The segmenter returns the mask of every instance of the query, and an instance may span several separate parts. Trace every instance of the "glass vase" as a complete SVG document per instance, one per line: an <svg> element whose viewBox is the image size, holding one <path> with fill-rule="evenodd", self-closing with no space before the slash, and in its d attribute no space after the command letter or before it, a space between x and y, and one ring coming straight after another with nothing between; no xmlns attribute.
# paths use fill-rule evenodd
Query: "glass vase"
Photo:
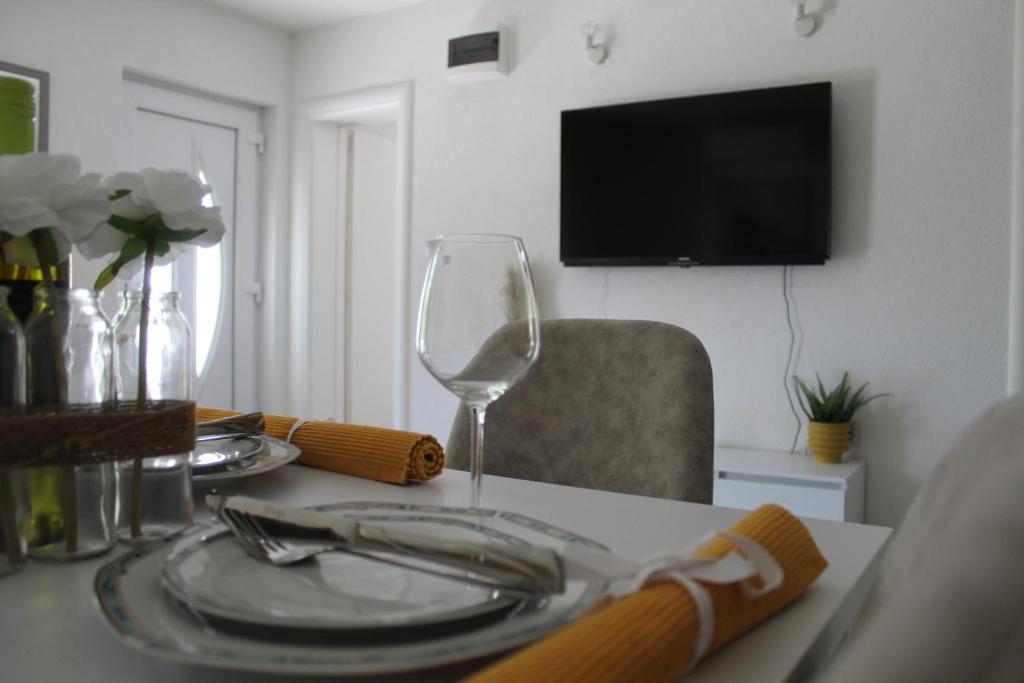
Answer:
<svg viewBox="0 0 1024 683"><path fill-rule="evenodd" d="M151 294L147 319L145 370L145 387L140 386L140 323L142 319L143 299L141 291L125 291L121 292L121 307L114 321L115 352L117 368L117 398L121 403L138 401L141 387L145 389L144 400L190 400L194 370L194 352L190 327L180 308L180 293ZM118 537L122 542L139 543L163 538L191 525L193 510L190 461L191 452L126 460L117 464L118 499L117 514Z"/></svg>
<svg viewBox="0 0 1024 683"><path fill-rule="evenodd" d="M24 405L24 341L20 324L10 307L8 299L10 290L6 287L0 287L0 414L21 412ZM0 470L0 576L13 572L22 565L26 554L26 548L23 527L25 514L24 473L20 470Z"/></svg>
<svg viewBox="0 0 1024 683"><path fill-rule="evenodd" d="M58 409L110 407L113 395L112 335L110 325L99 306L96 292L84 289L60 290L44 284L36 287L34 308L24 331L26 350L26 393L28 406ZM29 554L36 559L63 561L95 556L111 549L115 543L114 520L116 490L112 462L80 465L36 467L25 471L29 504L25 530Z"/></svg>

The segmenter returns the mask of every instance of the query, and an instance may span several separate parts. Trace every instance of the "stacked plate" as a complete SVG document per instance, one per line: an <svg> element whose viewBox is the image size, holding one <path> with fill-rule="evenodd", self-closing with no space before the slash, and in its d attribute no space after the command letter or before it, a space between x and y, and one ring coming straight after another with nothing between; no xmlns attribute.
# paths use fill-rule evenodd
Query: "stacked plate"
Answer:
<svg viewBox="0 0 1024 683"><path fill-rule="evenodd" d="M191 457L192 477L194 484L202 486L223 485L231 481L273 470L296 459L300 453L300 449L294 445L266 435L258 434L198 443Z"/></svg>
<svg viewBox="0 0 1024 683"><path fill-rule="evenodd" d="M155 655L224 668L294 674L360 674L401 672L443 665L502 651L539 637L573 619L608 588L603 582L570 581L564 593L530 599L338 552L287 567L275 567L248 556L231 533L216 522L192 529L180 539L133 553L107 564L97 575L95 587L101 609L117 633L129 643ZM316 508L354 519L435 535L442 538L565 548L570 543L602 548L600 544L522 515L498 511L380 503L348 503Z"/></svg>

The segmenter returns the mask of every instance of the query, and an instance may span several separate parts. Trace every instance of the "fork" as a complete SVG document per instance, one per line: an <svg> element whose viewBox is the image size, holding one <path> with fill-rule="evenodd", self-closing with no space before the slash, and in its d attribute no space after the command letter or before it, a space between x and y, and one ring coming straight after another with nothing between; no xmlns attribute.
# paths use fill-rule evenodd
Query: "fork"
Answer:
<svg viewBox="0 0 1024 683"><path fill-rule="evenodd" d="M221 519L235 535L248 553L256 559L268 561L277 566L286 566L297 563L321 553L338 550L331 544L307 544L297 545L274 537L267 533L255 518L246 513L232 509L223 509L220 515Z"/></svg>
<svg viewBox="0 0 1024 683"><path fill-rule="evenodd" d="M499 590L506 594L522 596L533 595L532 591L497 580L460 572L446 572L433 566L363 551L359 551L326 543L306 542L295 543L275 537L266 531L256 518L245 512L230 508L223 508L219 514L220 518L239 540L247 553L256 559L269 562L276 566L290 566L326 552L340 552L399 567L494 590Z"/></svg>

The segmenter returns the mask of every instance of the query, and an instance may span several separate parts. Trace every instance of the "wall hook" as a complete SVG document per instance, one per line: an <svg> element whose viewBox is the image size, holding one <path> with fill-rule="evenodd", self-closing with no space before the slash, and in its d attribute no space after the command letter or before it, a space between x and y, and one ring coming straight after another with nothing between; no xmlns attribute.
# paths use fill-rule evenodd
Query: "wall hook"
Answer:
<svg viewBox="0 0 1024 683"><path fill-rule="evenodd" d="M596 38L601 32L601 27L596 21L588 20L583 23L580 27L580 33L585 37L585 51L590 62L595 65L600 64L607 58L607 50L605 46L597 42Z"/></svg>
<svg viewBox="0 0 1024 683"><path fill-rule="evenodd" d="M815 16L806 12L806 0L792 0L795 5L794 29L798 35L805 38L810 36L818 29L818 22Z"/></svg>

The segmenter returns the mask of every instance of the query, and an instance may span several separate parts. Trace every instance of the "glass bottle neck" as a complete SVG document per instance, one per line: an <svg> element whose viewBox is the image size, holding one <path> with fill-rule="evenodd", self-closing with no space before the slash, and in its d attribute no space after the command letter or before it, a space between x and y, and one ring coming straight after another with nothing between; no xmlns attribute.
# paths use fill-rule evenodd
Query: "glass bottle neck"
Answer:
<svg viewBox="0 0 1024 683"><path fill-rule="evenodd" d="M64 289L50 288L44 285L36 285L34 292L34 306L32 316L36 317L48 314L59 309L65 311L85 311L93 309L99 310L99 300L97 291L86 289Z"/></svg>
<svg viewBox="0 0 1024 683"><path fill-rule="evenodd" d="M25 154L34 151L36 146L35 135L35 123L36 111L34 86L26 80L10 77L0 76L0 154Z"/></svg>
<svg viewBox="0 0 1024 683"><path fill-rule="evenodd" d="M161 293L151 293L149 300L149 306L151 310L163 309L164 310L175 310L180 309L181 296L179 292L163 292ZM142 292L138 290L123 290L120 294L122 309L127 310L140 309L142 302Z"/></svg>

